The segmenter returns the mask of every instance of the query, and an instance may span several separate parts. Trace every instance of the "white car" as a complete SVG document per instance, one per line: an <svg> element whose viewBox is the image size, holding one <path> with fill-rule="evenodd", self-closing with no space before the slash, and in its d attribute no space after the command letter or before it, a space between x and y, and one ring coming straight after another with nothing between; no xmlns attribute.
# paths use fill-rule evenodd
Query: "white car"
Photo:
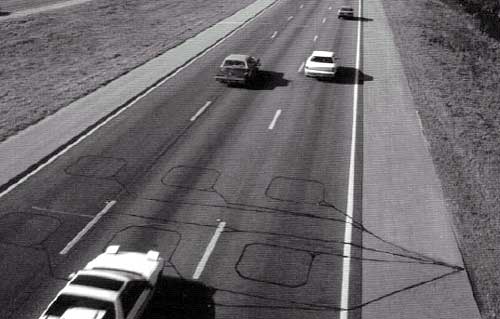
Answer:
<svg viewBox="0 0 500 319"><path fill-rule="evenodd" d="M337 71L337 67L336 63L337 59L334 52L328 51L313 51L306 61L304 69L304 74L309 77L314 77L333 78Z"/></svg>
<svg viewBox="0 0 500 319"><path fill-rule="evenodd" d="M341 7L338 11L338 18L345 18L350 19L354 18L354 9L351 7Z"/></svg>
<svg viewBox="0 0 500 319"><path fill-rule="evenodd" d="M71 280L58 294L39 319L135 319L140 317L152 296L159 277L164 267L164 261L155 250L147 253L129 252L119 252L119 246L109 246L106 251L87 264L85 268L71 275Z"/></svg>

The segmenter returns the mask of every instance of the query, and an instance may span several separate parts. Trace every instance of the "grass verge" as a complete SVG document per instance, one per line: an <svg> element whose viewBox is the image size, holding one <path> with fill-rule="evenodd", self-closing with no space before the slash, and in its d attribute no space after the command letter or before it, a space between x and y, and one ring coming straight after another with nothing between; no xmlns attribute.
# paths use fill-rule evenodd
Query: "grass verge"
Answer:
<svg viewBox="0 0 500 319"><path fill-rule="evenodd" d="M437 0L414 0L410 1L384 0L384 7L395 36L396 43L399 48L412 93L422 120L425 134L431 146L432 156L443 186L446 200L454 219L456 235L481 313L484 318L498 318L500 314L500 269L497 264L500 259L500 62L500 43L479 31L480 22L457 6L450 6Z"/></svg>
<svg viewBox="0 0 500 319"><path fill-rule="evenodd" d="M139 0L98 0L55 11L0 22L2 37L0 44L0 133L0 141L33 124L63 107L95 90L112 80L157 56L219 21L254 2L256 0L152 0L147 2Z"/></svg>

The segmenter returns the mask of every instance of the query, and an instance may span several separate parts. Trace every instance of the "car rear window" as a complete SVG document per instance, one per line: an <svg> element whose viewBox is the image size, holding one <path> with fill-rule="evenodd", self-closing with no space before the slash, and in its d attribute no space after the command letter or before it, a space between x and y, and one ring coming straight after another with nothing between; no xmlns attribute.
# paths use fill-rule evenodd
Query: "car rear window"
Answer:
<svg viewBox="0 0 500 319"><path fill-rule="evenodd" d="M87 286L98 288L115 291L119 291L125 282L113 279L94 276L86 275L78 275L71 283L71 284Z"/></svg>
<svg viewBox="0 0 500 319"><path fill-rule="evenodd" d="M333 63L333 59L330 57L320 57L316 56L311 59L312 62L325 63Z"/></svg>
<svg viewBox="0 0 500 319"><path fill-rule="evenodd" d="M341 11L353 11L353 8L341 8Z"/></svg>
<svg viewBox="0 0 500 319"><path fill-rule="evenodd" d="M46 315L59 317L63 315L65 311L71 308L80 307L106 311L106 314L103 319L114 319L115 317L114 305L110 302L85 297L62 294L57 297L45 314Z"/></svg>
<svg viewBox="0 0 500 319"><path fill-rule="evenodd" d="M235 60L226 60L224 64L224 66L235 67L240 67L244 68L245 67L245 63L243 61Z"/></svg>

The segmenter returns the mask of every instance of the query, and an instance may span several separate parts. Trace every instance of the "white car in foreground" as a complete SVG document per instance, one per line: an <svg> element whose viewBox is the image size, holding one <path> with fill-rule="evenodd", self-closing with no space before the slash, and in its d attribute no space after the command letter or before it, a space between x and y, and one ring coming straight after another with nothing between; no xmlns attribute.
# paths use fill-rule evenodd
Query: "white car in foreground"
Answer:
<svg viewBox="0 0 500 319"><path fill-rule="evenodd" d="M304 70L304 74L310 77L314 77L333 78L337 71L337 69L335 53L330 51L314 51L308 58L305 64Z"/></svg>
<svg viewBox="0 0 500 319"><path fill-rule="evenodd" d="M135 319L140 317L146 307L154 292L158 279L162 272L164 265L164 261L155 250L147 253L129 252L119 252L119 246L109 246L106 251L87 264L85 268L72 275L71 280L58 294L44 312L40 319Z"/></svg>

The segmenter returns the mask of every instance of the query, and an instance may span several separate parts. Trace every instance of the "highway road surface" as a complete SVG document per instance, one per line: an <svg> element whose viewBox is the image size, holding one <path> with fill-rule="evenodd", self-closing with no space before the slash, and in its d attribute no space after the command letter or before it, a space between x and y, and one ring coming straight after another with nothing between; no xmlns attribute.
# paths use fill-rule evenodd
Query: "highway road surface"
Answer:
<svg viewBox="0 0 500 319"><path fill-rule="evenodd" d="M416 302L417 309L428 309L427 305L400 296L406 292L442 278L457 278L448 286L433 290L446 314L458 318L448 299L461 300L467 318L473 318L478 310L470 306L470 291L456 246L445 247L451 257L428 255L424 247L392 239L400 238L376 223L378 213L386 215L385 227L391 223L390 212L371 210L365 221L363 212L373 196L395 179L379 172L385 168L370 166L367 154L382 155L374 147L385 143L384 150L391 147L390 140L365 137L366 129L375 135L391 124L368 125L368 113L376 117L393 115L371 111L363 88L373 82L370 95L377 91L378 60L371 58L373 74L363 72L365 29L386 26L382 12L360 14L357 1L354 5L357 19L337 20L336 9L348 1L283 0L268 9L245 27L131 106L24 182L0 198L0 318L36 318L65 283L67 276L112 244L120 244L124 250L157 250L168 261L158 290L143 318L374 318L394 311L400 319L408 301ZM246 53L261 59L262 69L258 84L251 88L228 87L214 81L213 77L223 58L230 53ZM303 62L314 49L336 51L341 67L334 81L320 81L303 76ZM451 229L439 231L433 243L449 236ZM392 271L400 277L395 284L389 279ZM375 106L382 106L384 97L392 98L383 94ZM412 230L413 240L419 241L418 231ZM388 209L378 202L377 209ZM371 193L365 196L364 184ZM412 97L402 96L404 102Z"/></svg>

